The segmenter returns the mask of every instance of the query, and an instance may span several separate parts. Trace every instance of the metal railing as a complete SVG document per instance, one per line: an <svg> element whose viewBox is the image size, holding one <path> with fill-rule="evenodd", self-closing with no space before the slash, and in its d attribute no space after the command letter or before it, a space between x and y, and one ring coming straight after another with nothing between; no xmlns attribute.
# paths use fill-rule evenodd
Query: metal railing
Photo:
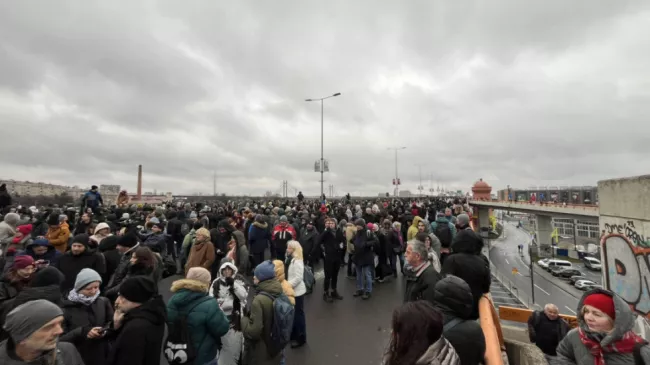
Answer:
<svg viewBox="0 0 650 365"><path fill-rule="evenodd" d="M530 283L525 276L516 274L514 274L518 276L512 277L508 277L500 272L494 265L490 263L490 268L492 276L498 280L504 288L505 288L517 299L524 305L529 308L533 308L535 304L532 297L525 291L518 289L524 285L530 285Z"/></svg>

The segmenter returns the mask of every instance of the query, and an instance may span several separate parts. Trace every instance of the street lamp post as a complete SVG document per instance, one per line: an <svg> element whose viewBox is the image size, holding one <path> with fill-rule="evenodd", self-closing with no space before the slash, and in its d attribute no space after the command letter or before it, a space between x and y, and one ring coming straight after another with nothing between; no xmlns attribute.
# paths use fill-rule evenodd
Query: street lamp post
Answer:
<svg viewBox="0 0 650 365"><path fill-rule="evenodd" d="M335 97L341 95L341 93L336 93L322 98L306 99L304 100L308 102L315 101L320 101L321 105L321 146L320 169L320 173L321 177L320 180L321 184L320 195L322 199L324 192L324 100L330 98Z"/></svg>
<svg viewBox="0 0 650 365"><path fill-rule="evenodd" d="M394 193L395 197L398 197L399 186L400 184L398 173L398 156L397 152L400 150L406 149L406 147L394 147L390 148L386 148L389 150L394 150L395 154L395 179L394 184L395 182L395 189Z"/></svg>

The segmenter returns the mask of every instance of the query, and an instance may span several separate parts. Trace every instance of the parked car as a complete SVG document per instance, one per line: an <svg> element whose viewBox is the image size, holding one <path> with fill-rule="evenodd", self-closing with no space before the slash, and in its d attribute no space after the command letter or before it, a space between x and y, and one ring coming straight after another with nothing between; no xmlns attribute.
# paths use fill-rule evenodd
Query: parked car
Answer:
<svg viewBox="0 0 650 365"><path fill-rule="evenodd" d="M590 280L579 280L573 285L577 288L583 290L588 290L589 287L596 285L599 285L594 282Z"/></svg>
<svg viewBox="0 0 650 365"><path fill-rule="evenodd" d="M585 267L591 270L597 271L601 271L602 269L601 261L596 258L592 257L584 257L583 259Z"/></svg>
<svg viewBox="0 0 650 365"><path fill-rule="evenodd" d="M550 272L555 267L568 268L572 268L572 263L568 261L564 260L556 259L552 259L548 261L546 270Z"/></svg>
<svg viewBox="0 0 650 365"><path fill-rule="evenodd" d="M577 275L569 278L569 280L571 284L575 284L577 281L582 280L587 280L589 279L585 276L581 275Z"/></svg>
<svg viewBox="0 0 650 365"><path fill-rule="evenodd" d="M538 265L543 268L546 269L548 268L548 262L551 260L547 258L544 259L542 259L537 262Z"/></svg>
<svg viewBox="0 0 650 365"><path fill-rule="evenodd" d="M598 284L594 284L596 285L590 285L585 288L585 290L602 289L603 289L602 285Z"/></svg>
<svg viewBox="0 0 650 365"><path fill-rule="evenodd" d="M560 266L551 266L553 267L549 267L549 272L554 276L559 276L559 273L564 270L565 270L565 268Z"/></svg>
<svg viewBox="0 0 650 365"><path fill-rule="evenodd" d="M572 269L564 269L560 271L556 272L553 272L553 276L554 275L564 278L569 278L573 276L584 276L584 273L576 269L570 268Z"/></svg>

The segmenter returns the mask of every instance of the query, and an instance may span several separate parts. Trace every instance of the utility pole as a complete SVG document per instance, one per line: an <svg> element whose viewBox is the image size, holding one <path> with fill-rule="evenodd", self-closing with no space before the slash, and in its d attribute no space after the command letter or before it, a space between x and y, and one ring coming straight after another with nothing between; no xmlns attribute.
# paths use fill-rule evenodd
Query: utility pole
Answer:
<svg viewBox="0 0 650 365"><path fill-rule="evenodd" d="M316 101L320 101L321 105L321 144L320 169L320 173L321 177L320 181L321 185L321 197L324 193L324 172L330 171L327 165L326 167L326 162L324 159L324 100L329 98L334 97L341 95L341 93L336 93L326 97L314 99L304 99L308 102Z"/></svg>
<svg viewBox="0 0 650 365"><path fill-rule="evenodd" d="M392 148L388 148L388 150L394 150L395 154L395 177L393 180L393 185L395 186L394 195L394 196L398 198L399 186L401 183L398 173L398 153L396 153L400 150L406 149L406 147L394 147Z"/></svg>
<svg viewBox="0 0 650 365"><path fill-rule="evenodd" d="M216 171L214 171L213 176L213 195L215 196L217 195L216 190Z"/></svg>
<svg viewBox="0 0 650 365"><path fill-rule="evenodd" d="M433 195L433 194L435 190L433 187L432 182L433 178L433 174L430 175L429 188L429 192L432 197Z"/></svg>
<svg viewBox="0 0 650 365"><path fill-rule="evenodd" d="M419 173L419 184L418 186L419 196L422 197L422 191L424 190L424 186L422 184L422 176L421 167L427 164L416 164L417 167L418 165Z"/></svg>
<svg viewBox="0 0 650 365"><path fill-rule="evenodd" d="M530 280L531 286L532 302L533 302L531 307L534 307L535 301L535 294L534 277L533 279L534 273L534 268L532 252L532 244L529 243L529 256L530 262L529 266L530 270Z"/></svg>

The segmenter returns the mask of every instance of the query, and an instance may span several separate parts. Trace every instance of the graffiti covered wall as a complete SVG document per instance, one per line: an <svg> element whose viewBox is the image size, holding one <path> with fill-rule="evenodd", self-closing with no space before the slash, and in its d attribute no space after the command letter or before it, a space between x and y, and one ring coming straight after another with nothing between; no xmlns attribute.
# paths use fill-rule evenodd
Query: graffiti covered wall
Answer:
<svg viewBox="0 0 650 365"><path fill-rule="evenodd" d="M650 319L650 221L601 216L600 226L603 233L601 241L603 264L603 285L618 294L638 313Z"/></svg>

